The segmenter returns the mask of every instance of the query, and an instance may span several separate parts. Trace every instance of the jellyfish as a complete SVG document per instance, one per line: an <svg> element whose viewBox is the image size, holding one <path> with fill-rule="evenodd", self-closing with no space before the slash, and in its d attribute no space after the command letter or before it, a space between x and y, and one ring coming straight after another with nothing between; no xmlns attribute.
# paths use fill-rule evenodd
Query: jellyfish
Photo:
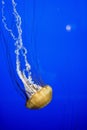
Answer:
<svg viewBox="0 0 87 130"><path fill-rule="evenodd" d="M4 0L2 0L2 22L5 29L7 30L14 41L14 46L17 48L13 51L15 52L16 61L15 65L16 63L16 72L19 78L22 82L24 87L24 90L22 89L16 79L15 83L16 81L16 83L23 92L27 98L26 99L26 107L32 109L38 109L42 108L48 104L49 104L52 98L52 88L48 85L42 86L44 85L40 85L34 82L34 79L32 79L31 66L29 62L28 61L27 54L27 50L24 45L23 43L22 36L22 26L21 28L22 21L21 17L18 12L16 8L17 4L15 1L16 0L11 0L12 7L13 11L13 15L15 19L15 23L17 30L18 34L19 35L15 36L13 31L12 29L8 27L6 20L4 8L5 8L6 4ZM20 58L20 54L24 60L24 66L26 67L22 68L22 64ZM4 41L5 43L5 40ZM12 68L12 65L11 66ZM13 69L12 70L13 72Z"/></svg>

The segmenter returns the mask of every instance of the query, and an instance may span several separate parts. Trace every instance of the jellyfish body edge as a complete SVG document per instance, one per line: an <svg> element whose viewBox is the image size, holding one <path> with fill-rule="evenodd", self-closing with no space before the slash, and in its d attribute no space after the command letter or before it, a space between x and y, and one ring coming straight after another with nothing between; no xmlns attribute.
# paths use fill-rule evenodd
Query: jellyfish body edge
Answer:
<svg viewBox="0 0 87 130"><path fill-rule="evenodd" d="M52 88L51 87L47 85L47 86L42 87L42 88L33 95L32 96L31 98L27 100L26 105L27 108L34 109L38 109L42 108L48 104L49 104L52 99Z"/></svg>

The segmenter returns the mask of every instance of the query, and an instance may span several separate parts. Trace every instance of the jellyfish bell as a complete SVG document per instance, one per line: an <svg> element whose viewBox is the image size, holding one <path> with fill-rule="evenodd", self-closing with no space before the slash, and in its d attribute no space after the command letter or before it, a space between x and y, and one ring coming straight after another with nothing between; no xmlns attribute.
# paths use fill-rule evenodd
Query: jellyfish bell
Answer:
<svg viewBox="0 0 87 130"><path fill-rule="evenodd" d="M52 98L52 88L48 85L42 87L38 85L31 82L30 84L30 82L23 74L22 75L21 79L24 84L26 90L25 91L27 95L28 99L27 97L26 103L26 107L32 109L38 109L42 108L48 104L49 104Z"/></svg>
<svg viewBox="0 0 87 130"><path fill-rule="evenodd" d="M38 109L42 108L48 104L49 104L52 98L52 88L51 87L47 85L48 86L41 87L41 89L37 91L35 91L37 92L33 94L30 99L28 99L26 103L26 107L32 109Z"/></svg>

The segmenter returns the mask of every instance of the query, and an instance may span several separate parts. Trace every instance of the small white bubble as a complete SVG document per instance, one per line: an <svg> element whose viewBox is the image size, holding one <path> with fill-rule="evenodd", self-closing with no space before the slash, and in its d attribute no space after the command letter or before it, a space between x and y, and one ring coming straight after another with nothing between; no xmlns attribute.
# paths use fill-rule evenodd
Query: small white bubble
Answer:
<svg viewBox="0 0 87 130"><path fill-rule="evenodd" d="M6 3L2 0L2 4L4 4Z"/></svg>
<svg viewBox="0 0 87 130"><path fill-rule="evenodd" d="M72 28L71 25L66 25L66 29L67 31L71 31Z"/></svg>

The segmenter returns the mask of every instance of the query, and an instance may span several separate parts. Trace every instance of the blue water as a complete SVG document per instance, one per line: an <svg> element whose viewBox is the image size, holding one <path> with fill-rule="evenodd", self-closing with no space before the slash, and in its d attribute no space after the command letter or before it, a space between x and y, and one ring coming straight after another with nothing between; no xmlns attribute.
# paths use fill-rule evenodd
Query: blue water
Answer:
<svg viewBox="0 0 87 130"><path fill-rule="evenodd" d="M32 2L29 0L16 0L17 4L17 9L22 19L23 39L25 47L27 47L28 51L28 56L32 66L32 72L36 81L43 82L52 86L53 90L53 97L52 101L49 105L44 108L40 110L30 110L25 107L26 100L19 93L15 88L17 87L12 80L13 79L9 73L7 57L8 53L6 53L5 42L8 47L10 52L15 75L16 75L15 66L14 42L7 31L4 28L0 20L0 130L50 130L48 129L57 130L87 130L87 14L87 4L86 0L70 0L72 1L66 0L59 1L55 0L33 0ZM14 18L12 16L12 11L10 11L11 7L11 1L6 1L5 13L9 27L13 27L12 28L16 36L17 35ZM4 40L2 39L4 35ZM18 82L22 85L20 81Z"/></svg>

